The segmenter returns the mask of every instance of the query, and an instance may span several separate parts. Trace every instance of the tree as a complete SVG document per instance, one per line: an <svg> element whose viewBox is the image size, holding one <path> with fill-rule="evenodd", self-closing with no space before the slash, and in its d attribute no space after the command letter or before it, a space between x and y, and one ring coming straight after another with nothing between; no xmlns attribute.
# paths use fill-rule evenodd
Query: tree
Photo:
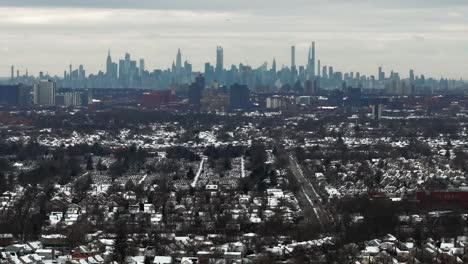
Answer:
<svg viewBox="0 0 468 264"><path fill-rule="evenodd" d="M113 180L114 180L118 177L122 176L126 171L126 169L122 161L122 160L119 159L117 160L111 164L109 169L110 171L110 175L112 179Z"/></svg>
<svg viewBox="0 0 468 264"><path fill-rule="evenodd" d="M305 148L300 147L296 147L295 150L296 157L298 162L300 163L304 162L304 161L306 158L306 153L304 149Z"/></svg>
<svg viewBox="0 0 468 264"><path fill-rule="evenodd" d="M224 158L223 161L223 166L225 170L231 170L232 168L232 166L230 158Z"/></svg>
<svg viewBox="0 0 468 264"><path fill-rule="evenodd" d="M85 173L87 174L79 178L74 182L73 187L74 191L82 198L83 198L87 191L91 189L91 184L92 186L93 182L91 175L89 173Z"/></svg>
<svg viewBox="0 0 468 264"><path fill-rule="evenodd" d="M128 191L135 191L136 187L136 186L133 181L129 179L125 184L125 190Z"/></svg>
<svg viewBox="0 0 468 264"><path fill-rule="evenodd" d="M195 176L195 172L194 174L192 167L189 167L189 169L186 175L187 177L187 179L192 180L194 180Z"/></svg>
<svg viewBox="0 0 468 264"><path fill-rule="evenodd" d="M88 156L87 161L86 170L91 171L89 170L94 170L94 168L92 156Z"/></svg>
<svg viewBox="0 0 468 264"><path fill-rule="evenodd" d="M107 168L102 162L102 158L101 160L99 157L98 162L96 166L96 169L99 171L106 171L107 169Z"/></svg>
<svg viewBox="0 0 468 264"><path fill-rule="evenodd" d="M1 194L6 191L10 189L9 182L7 179L7 177L4 173L0 171L0 194Z"/></svg>
<svg viewBox="0 0 468 264"><path fill-rule="evenodd" d="M8 171L12 169L12 166L10 162L7 158L0 158L0 171Z"/></svg>
<svg viewBox="0 0 468 264"><path fill-rule="evenodd" d="M448 159L452 158L451 157L450 149L447 148L445 153L445 157Z"/></svg>
<svg viewBox="0 0 468 264"><path fill-rule="evenodd" d="M113 260L118 262L119 263L124 263L125 259L128 254L130 250L130 245L128 241L127 234L128 234L127 227L124 220L120 219L116 224L115 229L116 236L114 244L113 259Z"/></svg>

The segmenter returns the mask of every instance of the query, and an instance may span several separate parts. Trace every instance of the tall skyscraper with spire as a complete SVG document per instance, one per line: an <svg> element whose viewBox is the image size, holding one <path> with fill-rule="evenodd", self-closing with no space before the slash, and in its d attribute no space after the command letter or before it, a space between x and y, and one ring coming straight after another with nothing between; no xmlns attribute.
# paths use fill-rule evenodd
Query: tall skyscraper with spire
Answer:
<svg viewBox="0 0 468 264"><path fill-rule="evenodd" d="M309 52L307 68L307 78L308 80L312 80L315 76L315 42L313 41L310 48L309 47Z"/></svg>
<svg viewBox="0 0 468 264"><path fill-rule="evenodd" d="M176 58L176 69L177 71L181 71L182 67L182 61L180 48L179 47L178 52Z"/></svg>
<svg viewBox="0 0 468 264"><path fill-rule="evenodd" d="M108 51L108 54L106 62L106 75L109 77L111 77L112 60L111 57L110 52L110 48Z"/></svg>

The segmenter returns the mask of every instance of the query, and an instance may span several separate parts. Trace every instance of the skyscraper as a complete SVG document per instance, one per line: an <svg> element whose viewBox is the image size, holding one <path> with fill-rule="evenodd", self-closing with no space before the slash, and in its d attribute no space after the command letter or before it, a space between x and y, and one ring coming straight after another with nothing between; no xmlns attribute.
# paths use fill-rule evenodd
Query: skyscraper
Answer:
<svg viewBox="0 0 468 264"><path fill-rule="evenodd" d="M245 110L249 108L250 106L250 93L249 89L247 85L233 84L230 88L230 109L233 110Z"/></svg>
<svg viewBox="0 0 468 264"><path fill-rule="evenodd" d="M318 60L317 75L319 78L321 74L320 73L321 68L321 64L320 60Z"/></svg>
<svg viewBox="0 0 468 264"><path fill-rule="evenodd" d="M112 60L110 52L110 48L108 51L108 54L106 62L106 74L107 78L109 81L115 79L117 79L118 67L117 63L113 63Z"/></svg>
<svg viewBox="0 0 468 264"><path fill-rule="evenodd" d="M327 77L327 66L323 66L322 71L322 78L326 79Z"/></svg>
<svg viewBox="0 0 468 264"><path fill-rule="evenodd" d="M139 74L140 78L142 76L144 71L145 71L145 63L144 59L140 59L139 62Z"/></svg>
<svg viewBox="0 0 468 264"><path fill-rule="evenodd" d="M79 67L78 74L78 78L81 79L85 79L86 75L85 77L85 71L83 65L80 64Z"/></svg>
<svg viewBox="0 0 468 264"><path fill-rule="evenodd" d="M11 69L11 78L13 81L14 77L14 67L12 64Z"/></svg>
<svg viewBox="0 0 468 264"><path fill-rule="evenodd" d="M411 81L414 81L415 79L414 71L412 68L409 73L409 77Z"/></svg>
<svg viewBox="0 0 468 264"><path fill-rule="evenodd" d="M310 80L314 78L315 76L315 42L313 41L310 48L309 47L309 52L307 68L307 79Z"/></svg>
<svg viewBox="0 0 468 264"><path fill-rule="evenodd" d="M378 70L378 80L380 81L384 81L385 77L385 73L383 72L382 67L379 67Z"/></svg>
<svg viewBox="0 0 468 264"><path fill-rule="evenodd" d="M295 46L293 46L295 45L291 46L291 69L292 69L296 68L295 57Z"/></svg>
<svg viewBox="0 0 468 264"><path fill-rule="evenodd" d="M216 66L215 70L218 75L222 72L223 68L223 59L224 55L223 52L223 48L221 46L217 46L216 51Z"/></svg>
<svg viewBox="0 0 468 264"><path fill-rule="evenodd" d="M110 76L111 73L112 61L110 53L110 48L108 51L108 55L106 61L106 72L107 76Z"/></svg>
<svg viewBox="0 0 468 264"><path fill-rule="evenodd" d="M56 83L50 80L41 80L39 83L34 86L34 104L41 105L45 105L49 106L51 105L55 105L56 87Z"/></svg>
<svg viewBox="0 0 468 264"><path fill-rule="evenodd" d="M277 71L276 62L275 58L274 57L272 65L272 69L271 69L274 75L276 76Z"/></svg>
<svg viewBox="0 0 468 264"><path fill-rule="evenodd" d="M21 106L25 105L30 104L30 101L31 87L26 86L22 84L16 84L14 85L0 85L0 105L17 106Z"/></svg>
<svg viewBox="0 0 468 264"><path fill-rule="evenodd" d="M179 47L178 52L176 58L176 70L179 71L182 69L182 61L180 48Z"/></svg>
<svg viewBox="0 0 468 264"><path fill-rule="evenodd" d="M200 75L196 77L195 82L190 85L189 90L189 104L196 107L199 107L200 105L202 94L203 91L205 86L205 78L201 75Z"/></svg>

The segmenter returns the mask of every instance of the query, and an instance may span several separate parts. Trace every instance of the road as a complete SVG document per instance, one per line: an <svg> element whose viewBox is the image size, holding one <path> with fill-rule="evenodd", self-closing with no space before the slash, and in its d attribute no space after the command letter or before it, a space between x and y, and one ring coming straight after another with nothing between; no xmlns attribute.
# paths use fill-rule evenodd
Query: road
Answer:
<svg viewBox="0 0 468 264"><path fill-rule="evenodd" d="M327 224L328 221L326 212L322 209L320 196L319 196L311 182L305 177L301 168L294 157L290 156L289 159L290 168L298 183L300 187L300 191L298 194L298 198L302 203L304 207L305 217L307 217L311 220L319 224L323 232L325 232L325 228L324 224Z"/></svg>
<svg viewBox="0 0 468 264"><path fill-rule="evenodd" d="M203 157L200 162L199 168L195 177L192 183L191 182L191 187L195 188L197 183L200 176L203 171L203 166L206 159L207 158Z"/></svg>

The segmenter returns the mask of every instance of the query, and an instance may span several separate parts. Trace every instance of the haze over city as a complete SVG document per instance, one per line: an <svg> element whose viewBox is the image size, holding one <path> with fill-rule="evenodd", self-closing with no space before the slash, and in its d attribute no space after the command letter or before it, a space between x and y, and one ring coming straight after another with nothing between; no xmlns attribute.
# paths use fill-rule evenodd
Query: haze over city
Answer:
<svg viewBox="0 0 468 264"><path fill-rule="evenodd" d="M446 264L468 263L468 66L468 0L38 0L0 0L0 225L0 264Z"/></svg>
<svg viewBox="0 0 468 264"><path fill-rule="evenodd" d="M279 68L290 63L290 45L296 45L297 64L306 66L308 47L313 40L317 42L317 59L321 60L323 65L334 65L336 69L345 72L352 71L376 75L378 66L399 72L406 78L410 69L437 78L468 79L468 3L464 1L340 1L234 1L139 1L0 1L0 27L2 31L0 38L0 76L10 77L10 66L14 65L23 74L26 69L35 76L41 71L60 76L70 63L74 65L84 64L88 73L96 73L100 70L105 70L105 57L110 47L114 58L122 58L127 51L136 59L144 57L147 69L169 69L179 48L183 51L183 59L193 63L193 70L202 71L205 62L215 63L215 49L218 44L224 47L224 67L241 63L250 65L255 68L267 61L270 68L274 57Z"/></svg>

